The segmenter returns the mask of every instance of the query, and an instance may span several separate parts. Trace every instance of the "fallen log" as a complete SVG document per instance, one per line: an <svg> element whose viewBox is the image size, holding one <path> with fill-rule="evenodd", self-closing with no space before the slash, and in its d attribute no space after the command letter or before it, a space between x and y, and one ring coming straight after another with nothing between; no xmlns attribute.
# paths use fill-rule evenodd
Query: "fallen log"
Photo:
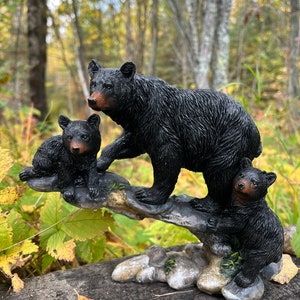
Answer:
<svg viewBox="0 0 300 300"><path fill-rule="evenodd" d="M45 275L29 278L24 280L25 286L23 290L18 293L12 293L7 285L0 285L0 298L8 300L79 300L78 295L95 300L112 300L116 299L129 300L135 299L138 300L160 299L167 300L202 300L225 299L220 295L209 295L200 291L197 286L178 291L174 290L164 283L145 283L141 284L133 282L121 283L115 282L111 279L111 275L115 267L121 262L129 257L119 259L86 265L77 268L53 272ZM264 281L265 287L264 300L287 300L285 299L293 300L300 299L300 277L299 273L287 284L282 285L268 281ZM295 263L300 267L300 260L295 260Z"/></svg>

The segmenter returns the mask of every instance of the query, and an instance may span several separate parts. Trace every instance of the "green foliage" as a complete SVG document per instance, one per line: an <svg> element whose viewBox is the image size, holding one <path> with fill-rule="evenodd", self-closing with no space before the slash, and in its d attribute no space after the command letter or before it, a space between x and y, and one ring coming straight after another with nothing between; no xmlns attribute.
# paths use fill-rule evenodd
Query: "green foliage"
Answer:
<svg viewBox="0 0 300 300"><path fill-rule="evenodd" d="M234 252L229 256L222 259L221 264L221 273L229 277L233 277L234 276L239 272L241 265L242 261L242 257L240 256L239 252Z"/></svg>

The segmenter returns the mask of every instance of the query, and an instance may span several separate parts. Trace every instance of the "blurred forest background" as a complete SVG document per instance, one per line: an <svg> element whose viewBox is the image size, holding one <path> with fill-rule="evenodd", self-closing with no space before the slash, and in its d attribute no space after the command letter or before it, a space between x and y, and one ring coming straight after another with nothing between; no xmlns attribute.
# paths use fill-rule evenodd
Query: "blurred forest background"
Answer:
<svg viewBox="0 0 300 300"><path fill-rule="evenodd" d="M105 1L83 0L48 1L44 0L0 0L0 206L0 267L4 280L41 274L53 270L140 252L154 243L168 246L197 240L188 232L175 226L149 220L137 222L104 210L92 212L77 209L62 201L58 194L43 194L32 191L18 180L18 174L24 166L30 165L34 152L44 139L58 132L57 117L62 113L72 118L86 118L91 112L85 101L89 94L88 62L95 57L103 67L119 67L126 61L135 61L139 73L161 77L173 85L183 88L208 88L221 89L242 103L256 121L263 140L263 153L255 162L256 167L277 173L278 178L268 195L269 206L278 214L283 225L299 224L300 149L299 86L299 74L300 34L299 30L300 8L299 0L253 0L249 1L231 0L109 0ZM147 155L137 158L114 163L110 170L124 176L133 184L150 186L152 179L152 167ZM207 193L201 175L182 170L175 192L202 197ZM102 147L109 143L120 133L120 129L108 118L101 113ZM296 239L295 247L300 249L300 244Z"/></svg>

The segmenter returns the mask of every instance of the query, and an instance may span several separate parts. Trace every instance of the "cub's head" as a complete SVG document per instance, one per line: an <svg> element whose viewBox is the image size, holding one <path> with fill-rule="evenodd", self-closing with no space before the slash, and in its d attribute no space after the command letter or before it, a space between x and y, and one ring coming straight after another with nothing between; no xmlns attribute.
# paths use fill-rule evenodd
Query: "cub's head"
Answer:
<svg viewBox="0 0 300 300"><path fill-rule="evenodd" d="M246 204L250 202L259 201L265 197L267 193L268 187L274 183L276 179L276 174L272 172L265 172L253 167L251 162L249 158L244 158L241 163L241 168L236 176L233 181L233 195L234 201L239 203Z"/></svg>
<svg viewBox="0 0 300 300"><path fill-rule="evenodd" d="M131 92L130 84L131 83L136 72L136 68L135 64L131 62L127 62L122 65L120 69L103 68L99 65L97 61L93 59L88 66L88 71L90 78L90 96L88 99L88 104L93 110L107 112L112 111L118 109L121 104L126 104L124 103L119 103L130 97L129 93Z"/></svg>
<svg viewBox="0 0 300 300"><path fill-rule="evenodd" d="M82 155L91 153L95 154L99 151L101 142L101 138L99 128L100 122L100 118L97 114L93 114L85 121L80 120L72 121L67 117L61 114L58 119L58 123L63 130L62 137L63 143L67 150L74 155Z"/></svg>

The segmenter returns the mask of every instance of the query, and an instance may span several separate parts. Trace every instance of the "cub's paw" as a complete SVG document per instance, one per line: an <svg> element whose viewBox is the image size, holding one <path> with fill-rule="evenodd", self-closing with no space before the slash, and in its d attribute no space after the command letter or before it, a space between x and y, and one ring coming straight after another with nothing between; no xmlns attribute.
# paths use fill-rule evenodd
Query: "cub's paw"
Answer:
<svg viewBox="0 0 300 300"><path fill-rule="evenodd" d="M219 211L220 207L218 205L212 198L207 196L207 197L201 199L199 198L195 198L190 201L190 205L196 210L204 212L211 213Z"/></svg>
<svg viewBox="0 0 300 300"><path fill-rule="evenodd" d="M141 202L148 204L155 205L161 205L165 203L166 203L167 199L165 199L158 194L153 192L151 189L147 188L135 187L134 190L135 197Z"/></svg>
<svg viewBox="0 0 300 300"><path fill-rule="evenodd" d="M63 190L61 193L63 198L68 202L74 200L74 191L73 186L72 188L68 188Z"/></svg>
<svg viewBox="0 0 300 300"><path fill-rule="evenodd" d="M99 191L97 187L89 187L89 193L91 197L91 198L95 198L99 195Z"/></svg>
<svg viewBox="0 0 300 300"><path fill-rule="evenodd" d="M19 177L21 181L27 181L34 176L33 175L32 167L28 167L30 168L27 168L20 172Z"/></svg>

